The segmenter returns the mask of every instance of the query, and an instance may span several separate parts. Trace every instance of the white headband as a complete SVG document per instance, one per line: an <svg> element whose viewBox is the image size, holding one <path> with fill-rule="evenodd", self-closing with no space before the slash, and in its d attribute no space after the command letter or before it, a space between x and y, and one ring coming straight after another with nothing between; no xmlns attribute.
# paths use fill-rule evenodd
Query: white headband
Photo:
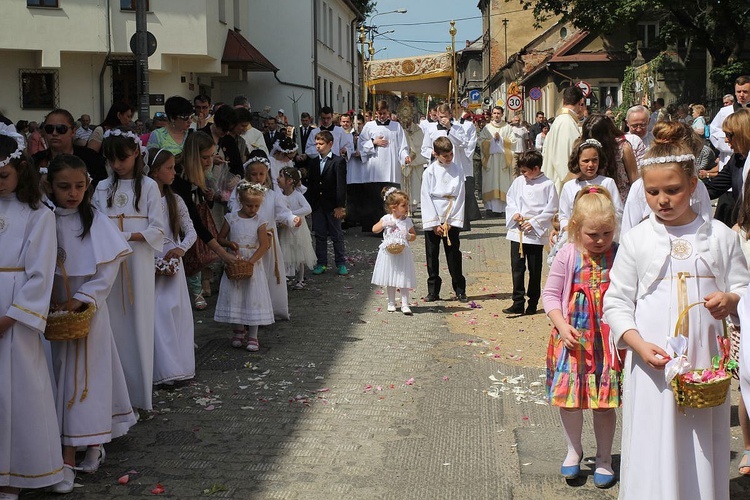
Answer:
<svg viewBox="0 0 750 500"><path fill-rule="evenodd" d="M641 166L646 166L654 164L679 163L696 160L693 154L685 154L683 155L672 155L657 157L647 158L642 161Z"/></svg>
<svg viewBox="0 0 750 500"><path fill-rule="evenodd" d="M252 183L248 181L244 180L239 182L236 188L238 192L243 191L251 191L258 192L256 193L262 195L266 192L266 188L260 184L256 183Z"/></svg>
<svg viewBox="0 0 750 500"><path fill-rule="evenodd" d="M597 140L593 138L590 138L585 140L579 145L579 149L583 148L585 146L592 146L596 147L600 149L602 148L602 144Z"/></svg>
<svg viewBox="0 0 750 500"><path fill-rule="evenodd" d="M3 167L7 165L14 159L21 158L25 145L25 141L22 135L17 132L14 125L8 125L0 122L0 135L8 136L16 142L17 146L16 150L12 153L4 160L0 161L0 167Z"/></svg>
<svg viewBox="0 0 750 500"><path fill-rule="evenodd" d="M389 195L397 191L398 189L395 187L390 187L390 188L386 190L383 196L384 201L386 200Z"/></svg>

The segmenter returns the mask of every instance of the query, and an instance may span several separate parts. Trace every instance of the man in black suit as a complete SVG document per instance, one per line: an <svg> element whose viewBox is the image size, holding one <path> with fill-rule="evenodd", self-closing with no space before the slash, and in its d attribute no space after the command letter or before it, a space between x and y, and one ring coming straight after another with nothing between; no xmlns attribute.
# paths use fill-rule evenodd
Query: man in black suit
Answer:
<svg viewBox="0 0 750 500"><path fill-rule="evenodd" d="M308 188L305 195L312 208L312 226L315 233L317 264L313 270L313 274L319 275L326 271L328 263L327 241L330 236L334 248L335 262L339 276L349 274L345 262L345 256L344 233L342 227L342 221L345 216L346 198L346 164L344 159L332 153L333 141L333 135L328 131L321 131L315 137L316 149L319 155L319 159L310 162L310 167L308 173Z"/></svg>
<svg viewBox="0 0 750 500"><path fill-rule="evenodd" d="M270 154L276 141L280 140L286 136L286 134L279 131L277 121L275 117L270 117L266 119L266 130L263 135L267 147Z"/></svg>

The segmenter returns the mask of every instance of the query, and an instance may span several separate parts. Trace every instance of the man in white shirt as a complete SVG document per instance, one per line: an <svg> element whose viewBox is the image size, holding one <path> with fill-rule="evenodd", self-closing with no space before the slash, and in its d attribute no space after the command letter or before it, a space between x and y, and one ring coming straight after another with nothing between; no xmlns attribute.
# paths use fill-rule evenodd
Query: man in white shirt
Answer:
<svg viewBox="0 0 750 500"><path fill-rule="evenodd" d="M569 176L568 161L572 150L573 144L580 136L579 118L585 113L586 103L582 92L577 86L570 86L563 91L563 106L551 126L545 142L542 172L554 183L558 193Z"/></svg>
<svg viewBox="0 0 750 500"><path fill-rule="evenodd" d="M81 125L76 129L75 134L74 141L74 145L85 146L89 138L93 131L90 127L91 121L90 115L86 114L82 114L79 120Z"/></svg>
<svg viewBox="0 0 750 500"><path fill-rule="evenodd" d="M720 171L731 156L733 152L725 140L725 135L722 128L723 123L726 118L737 110L744 107L750 107L750 75L741 75L735 81L735 92L736 102L731 106L723 106L717 113L710 125L710 140L713 146L720 151L719 162Z"/></svg>
<svg viewBox="0 0 750 500"><path fill-rule="evenodd" d="M649 113L647 108L641 105L637 105L628 109L626 116L626 123L630 132L625 134L625 137L631 145L636 158L636 162L639 168L647 149L653 139L653 135L648 131Z"/></svg>
<svg viewBox="0 0 750 500"><path fill-rule="evenodd" d="M315 137L320 131L325 130L330 131L334 139L332 150L335 154L340 156L348 160L354 150L354 147L351 134L346 134L341 127L333 124L333 108L326 106L320 109L319 116L318 127L311 132L305 147L305 154L311 158L319 158L315 145Z"/></svg>

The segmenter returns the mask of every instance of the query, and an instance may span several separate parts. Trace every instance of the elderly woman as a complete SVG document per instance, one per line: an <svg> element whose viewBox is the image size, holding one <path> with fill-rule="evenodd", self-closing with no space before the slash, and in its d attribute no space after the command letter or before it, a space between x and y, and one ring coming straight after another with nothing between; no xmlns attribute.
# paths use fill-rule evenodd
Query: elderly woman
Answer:
<svg viewBox="0 0 750 500"><path fill-rule="evenodd" d="M172 96L165 101L165 112L167 120L165 127L155 129L150 135L148 141L148 148L164 149L176 156L182 153L191 122L191 117L193 110L193 106L186 98L179 96Z"/></svg>
<svg viewBox="0 0 750 500"><path fill-rule="evenodd" d="M707 138L706 131L706 127L705 114L706 110L704 106L699 104L693 104L692 107L692 128L700 135Z"/></svg>

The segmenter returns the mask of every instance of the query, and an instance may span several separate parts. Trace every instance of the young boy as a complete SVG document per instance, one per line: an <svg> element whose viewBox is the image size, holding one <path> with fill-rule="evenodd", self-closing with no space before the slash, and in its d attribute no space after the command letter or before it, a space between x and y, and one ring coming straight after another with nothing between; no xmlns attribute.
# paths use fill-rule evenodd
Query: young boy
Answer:
<svg viewBox="0 0 750 500"><path fill-rule="evenodd" d="M349 273L345 263L345 255L344 234L342 228L342 221L345 215L346 199L346 164L343 158L334 154L332 150L334 139L330 131L321 131L315 135L315 147L320 159L312 159L308 171L308 188L305 195L312 208L312 225L316 241L315 248L317 260L317 264L312 272L317 275L322 274L326 270L328 263L327 242L329 235L334 246L335 262L339 275L345 275Z"/></svg>
<svg viewBox="0 0 750 500"><path fill-rule="evenodd" d="M464 302L468 301L466 294L466 281L462 271L462 258L459 235L464 222L464 200L465 178L462 167L453 162L454 155L452 141L446 137L439 137L434 141L432 149L436 160L427 167L423 174L421 192L421 204L428 275L428 293L423 300L430 302L438 300L442 281L439 275L439 259L440 243L442 239L454 291L458 300Z"/></svg>
<svg viewBox="0 0 750 500"><path fill-rule="evenodd" d="M510 186L507 196L507 238L511 243L511 261L513 288L513 306L502 310L506 314L531 315L536 314L541 291L542 252L553 217L558 208L558 196L553 182L541 172L543 157L537 150L520 154L518 159L519 175ZM527 265L529 273L528 294L528 305L524 311L524 296L526 292L524 285L524 276Z"/></svg>

